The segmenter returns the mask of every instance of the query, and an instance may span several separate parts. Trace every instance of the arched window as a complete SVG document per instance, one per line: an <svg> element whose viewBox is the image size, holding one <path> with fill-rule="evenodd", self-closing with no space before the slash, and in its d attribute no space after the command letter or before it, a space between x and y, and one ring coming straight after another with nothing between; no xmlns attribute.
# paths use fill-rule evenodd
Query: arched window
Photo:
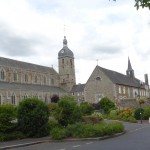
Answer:
<svg viewBox="0 0 150 150"><path fill-rule="evenodd" d="M54 85L54 79L52 77L51 81L51 85Z"/></svg>
<svg viewBox="0 0 150 150"><path fill-rule="evenodd" d="M0 105L3 104L2 100L2 96L0 94Z"/></svg>
<svg viewBox="0 0 150 150"><path fill-rule="evenodd" d="M17 72L14 72L13 75L13 80L16 81L17 81L18 75L17 77Z"/></svg>
<svg viewBox="0 0 150 150"><path fill-rule="evenodd" d="M5 73L4 69L2 69L0 75L0 79L3 80L5 79Z"/></svg>
<svg viewBox="0 0 150 150"><path fill-rule="evenodd" d="M38 80L36 75L35 78L35 83L37 83L37 79Z"/></svg>
<svg viewBox="0 0 150 150"><path fill-rule="evenodd" d="M46 77L44 77L44 84L46 84Z"/></svg>
<svg viewBox="0 0 150 150"><path fill-rule="evenodd" d="M28 76L29 75L25 74L25 82L28 82Z"/></svg>
<svg viewBox="0 0 150 150"><path fill-rule="evenodd" d="M14 106L16 103L16 99L14 93L11 97L11 102Z"/></svg>

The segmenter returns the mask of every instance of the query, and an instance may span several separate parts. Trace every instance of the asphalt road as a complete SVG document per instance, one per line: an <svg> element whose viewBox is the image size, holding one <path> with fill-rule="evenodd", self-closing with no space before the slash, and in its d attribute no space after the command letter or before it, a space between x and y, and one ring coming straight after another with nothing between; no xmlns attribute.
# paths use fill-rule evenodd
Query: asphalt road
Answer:
<svg viewBox="0 0 150 150"><path fill-rule="evenodd" d="M11 150L150 150L150 124L140 124L124 123L127 131L126 134L113 138L103 140L99 141L82 141L66 142L62 142L46 143L29 146L25 147L21 147L13 149Z"/></svg>

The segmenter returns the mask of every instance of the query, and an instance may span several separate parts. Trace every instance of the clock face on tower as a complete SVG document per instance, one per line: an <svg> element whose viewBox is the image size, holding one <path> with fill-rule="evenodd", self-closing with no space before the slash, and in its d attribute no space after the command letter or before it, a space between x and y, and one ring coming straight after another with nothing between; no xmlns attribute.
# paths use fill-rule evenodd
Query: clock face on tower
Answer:
<svg viewBox="0 0 150 150"><path fill-rule="evenodd" d="M64 53L64 50L61 50L61 53Z"/></svg>

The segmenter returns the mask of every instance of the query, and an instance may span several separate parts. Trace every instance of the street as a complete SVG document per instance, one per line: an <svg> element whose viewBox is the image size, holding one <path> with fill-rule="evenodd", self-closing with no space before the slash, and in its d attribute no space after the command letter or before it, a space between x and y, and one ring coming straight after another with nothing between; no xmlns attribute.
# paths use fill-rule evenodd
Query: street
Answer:
<svg viewBox="0 0 150 150"><path fill-rule="evenodd" d="M124 123L127 132L126 133L126 134L113 138L103 140L99 141L84 141L66 142L58 142L48 143L38 144L26 147L22 147L13 149L14 150L110 150L108 149L115 150L149 150L150 148L150 124L138 124L128 123Z"/></svg>

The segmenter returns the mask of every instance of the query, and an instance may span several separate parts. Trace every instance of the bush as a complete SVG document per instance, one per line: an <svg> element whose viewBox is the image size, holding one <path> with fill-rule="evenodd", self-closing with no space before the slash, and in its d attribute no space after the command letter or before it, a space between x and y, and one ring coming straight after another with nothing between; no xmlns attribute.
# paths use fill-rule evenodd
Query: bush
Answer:
<svg viewBox="0 0 150 150"><path fill-rule="evenodd" d="M15 127L16 129L16 123L12 121L16 120L17 115L16 112L16 107L12 105L0 105L0 132L2 133L6 133L10 132L14 130Z"/></svg>
<svg viewBox="0 0 150 150"><path fill-rule="evenodd" d="M111 110L115 108L115 104L109 99L106 97L104 97L104 99L103 97L99 103L100 103L100 109L103 109L104 111L104 113L109 113L110 111Z"/></svg>
<svg viewBox="0 0 150 150"><path fill-rule="evenodd" d="M48 123L50 132L50 134L53 129L54 128L59 127L58 121L54 118L52 117L50 117Z"/></svg>
<svg viewBox="0 0 150 150"><path fill-rule="evenodd" d="M145 107L144 110L143 115L143 119L148 120L150 116L150 107Z"/></svg>
<svg viewBox="0 0 150 150"><path fill-rule="evenodd" d="M72 124L80 120L81 118L82 113L81 112L79 107L75 101L73 97L66 96L62 98L61 98L59 102L58 103L59 108L60 106L60 111L61 109L59 116L58 114L58 118L55 118L58 120L59 124L61 124L63 126L67 126L68 124Z"/></svg>
<svg viewBox="0 0 150 150"><path fill-rule="evenodd" d="M52 129L51 134L52 139L56 140L60 140L66 137L66 130L63 128L57 128L59 127Z"/></svg>
<svg viewBox="0 0 150 150"><path fill-rule="evenodd" d="M18 115L18 124L19 126L21 131L25 134L30 137L40 137L48 135L49 132L48 125L49 112L48 105L42 101L36 98L28 98L24 100L23 100L19 103L17 115Z"/></svg>
<svg viewBox="0 0 150 150"><path fill-rule="evenodd" d="M142 108L138 108L136 109L135 109L134 113L134 117L136 120L140 120L141 119L140 116L140 112L143 114L144 113L144 109ZM142 116L143 116L143 115L142 115Z"/></svg>
<svg viewBox="0 0 150 150"><path fill-rule="evenodd" d="M17 140L22 139L26 137L22 132L18 131L14 131L10 133L1 133L0 136L0 140L1 142L4 141L16 140L17 138Z"/></svg>
<svg viewBox="0 0 150 150"><path fill-rule="evenodd" d="M80 104L80 108L82 113L82 115L91 115L94 111L94 107L90 104L86 102L84 102Z"/></svg>

